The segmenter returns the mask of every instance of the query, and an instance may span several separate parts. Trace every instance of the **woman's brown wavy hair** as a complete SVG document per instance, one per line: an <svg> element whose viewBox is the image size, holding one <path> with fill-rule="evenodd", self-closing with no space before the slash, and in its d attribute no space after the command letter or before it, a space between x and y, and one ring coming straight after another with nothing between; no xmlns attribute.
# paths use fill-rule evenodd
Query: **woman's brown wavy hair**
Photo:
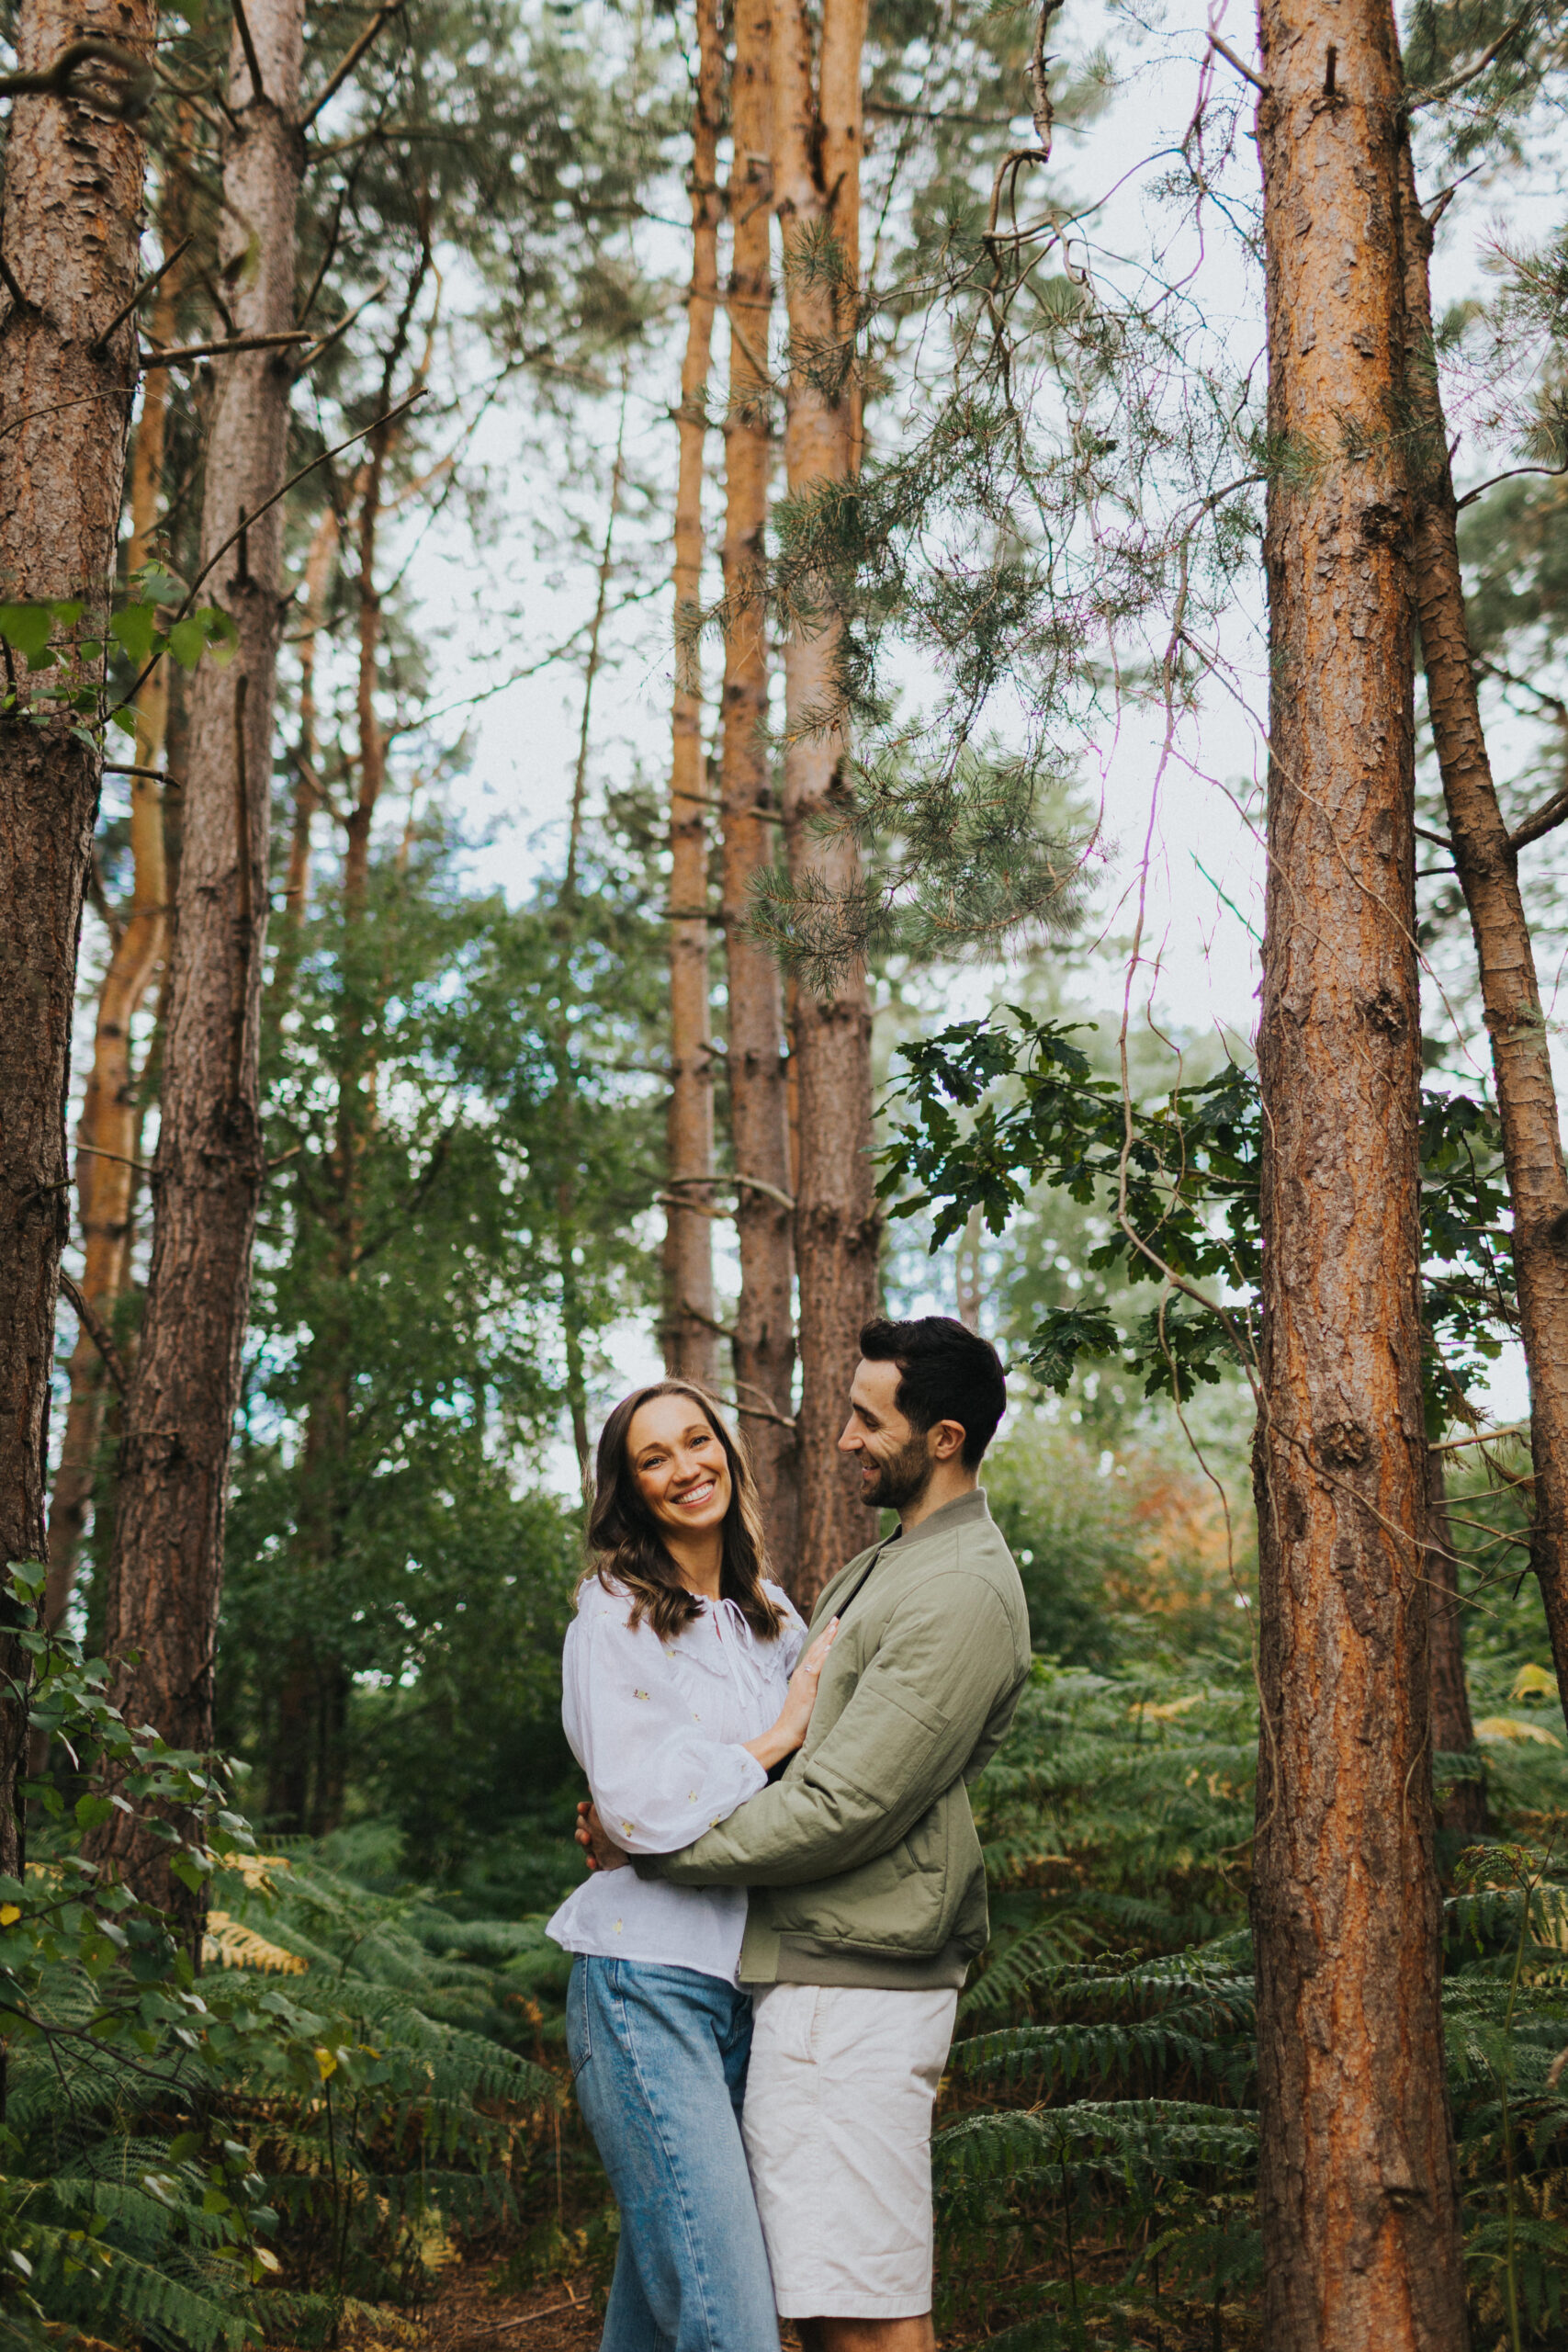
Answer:
<svg viewBox="0 0 1568 2352"><path fill-rule="evenodd" d="M605 1588L617 1579L634 1597L629 1623L635 1630L646 1614L660 1640L667 1640L701 1616L703 1602L685 1589L654 1518L640 1494L629 1453L628 1432L636 1413L647 1402L667 1395L688 1397L704 1415L725 1451L732 1481L731 1501L723 1524L721 1596L735 1600L754 1633L764 1641L777 1638L784 1614L763 1589L765 1550L757 1490L742 1442L728 1429L716 1401L694 1383L664 1379L634 1391L615 1407L601 1431L596 1458L596 1487L589 1522L589 1548L593 1559L584 1577L595 1575Z"/></svg>

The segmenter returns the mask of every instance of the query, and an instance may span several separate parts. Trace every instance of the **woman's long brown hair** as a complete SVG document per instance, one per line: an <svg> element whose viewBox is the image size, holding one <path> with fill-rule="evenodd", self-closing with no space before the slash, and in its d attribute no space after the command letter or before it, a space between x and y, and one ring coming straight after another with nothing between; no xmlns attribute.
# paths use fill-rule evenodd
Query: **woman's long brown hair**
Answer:
<svg viewBox="0 0 1568 2352"><path fill-rule="evenodd" d="M616 1580L633 1595L629 1624L635 1629L647 1615L660 1640L668 1640L702 1615L703 1602L685 1589L656 1521L638 1488L627 1442L632 1420L643 1404L666 1395L688 1397L708 1422L725 1452L731 1476L731 1498L723 1525L721 1596L735 1600L754 1633L764 1641L777 1637L784 1614L763 1589L765 1551L757 1491L743 1444L727 1427L716 1402L695 1384L665 1379L634 1391L614 1408L604 1426L597 1448L595 1493L588 1527L592 1564L587 1572L607 1588Z"/></svg>

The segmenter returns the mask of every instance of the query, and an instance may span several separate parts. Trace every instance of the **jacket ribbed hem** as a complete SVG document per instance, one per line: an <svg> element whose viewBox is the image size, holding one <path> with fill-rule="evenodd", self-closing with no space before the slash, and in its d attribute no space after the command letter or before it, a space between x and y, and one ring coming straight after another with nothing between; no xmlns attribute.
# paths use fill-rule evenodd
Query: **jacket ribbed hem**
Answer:
<svg viewBox="0 0 1568 2352"><path fill-rule="evenodd" d="M749 1973L743 1953L740 1980L743 1985L760 1986L772 1983L898 1990L963 1988L974 1951L954 1940L935 1956L903 1960L894 1956L844 1949L826 1949L810 1939L784 1936L778 1939L772 1973L765 1977Z"/></svg>

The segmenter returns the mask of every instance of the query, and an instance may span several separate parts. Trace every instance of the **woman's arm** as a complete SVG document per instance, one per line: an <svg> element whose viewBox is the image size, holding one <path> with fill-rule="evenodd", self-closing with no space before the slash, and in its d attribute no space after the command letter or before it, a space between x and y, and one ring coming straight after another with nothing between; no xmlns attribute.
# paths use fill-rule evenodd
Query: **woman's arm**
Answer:
<svg viewBox="0 0 1568 2352"><path fill-rule="evenodd" d="M791 1678L784 1707L771 1729L741 1746L765 1774L803 1744L818 1692L821 1670L837 1634L839 1621L836 1617L799 1661ZM669 1851L673 1849L637 1846L617 1837L615 1813L607 1813L595 1786L592 1804L579 1803L576 1839L585 1849L589 1871L618 1869L634 1852ZM692 1843L710 1825L705 1824L682 1843Z"/></svg>
<svg viewBox="0 0 1568 2352"><path fill-rule="evenodd" d="M569 1739L586 1773L597 1810L616 1840L630 1853L653 1855L676 1851L721 1821L766 1784L767 1768L741 1744L716 1741L701 1730L701 1713L671 1671L663 1645L646 1621L634 1632L626 1626L627 1604L623 1597L589 1590L569 1636L563 1668L563 1720Z"/></svg>

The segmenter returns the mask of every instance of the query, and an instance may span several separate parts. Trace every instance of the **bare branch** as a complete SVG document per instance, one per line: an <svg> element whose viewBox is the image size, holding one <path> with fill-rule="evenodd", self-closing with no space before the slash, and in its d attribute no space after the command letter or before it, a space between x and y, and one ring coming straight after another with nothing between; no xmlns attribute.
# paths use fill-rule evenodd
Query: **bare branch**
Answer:
<svg viewBox="0 0 1568 2352"><path fill-rule="evenodd" d="M1546 835L1568 820L1568 786L1563 786L1509 834L1507 843L1509 850L1515 853Z"/></svg>
<svg viewBox="0 0 1568 2352"><path fill-rule="evenodd" d="M193 236L187 236L169 254L157 270L143 280L89 347L94 354L104 350L117 329L176 264L194 241Z"/></svg>
<svg viewBox="0 0 1568 2352"><path fill-rule="evenodd" d="M82 1325L96 1348L114 1385L122 1397L129 1394L129 1382L125 1367L109 1332L89 1302L62 1267L60 1273L60 1283Z"/></svg>
<svg viewBox="0 0 1568 2352"><path fill-rule="evenodd" d="M300 119L299 127L301 131L306 130L353 71L385 25L402 7L403 0L389 0L389 4L381 7L369 25L346 53L308 111Z"/></svg>
<svg viewBox="0 0 1568 2352"><path fill-rule="evenodd" d="M42 71L0 76L0 96L51 96L84 102L112 119L138 122L147 114L154 91L154 74L145 60L117 43L95 37L73 41ZM78 78L82 68L95 64L110 70L107 87L83 86Z"/></svg>
<svg viewBox="0 0 1568 2352"><path fill-rule="evenodd" d="M1447 99L1475 80L1493 63L1503 49L1525 26L1529 16L1528 11L1514 18L1484 51L1473 65L1451 74L1443 81L1424 90L1411 94L1406 102L1409 113Z"/></svg>
<svg viewBox="0 0 1568 2352"><path fill-rule="evenodd" d="M1239 74L1261 95L1269 95L1270 85L1243 61L1218 34L1212 30L1208 34L1209 48L1220 56Z"/></svg>
<svg viewBox="0 0 1568 2352"><path fill-rule="evenodd" d="M256 100L265 103L266 96L258 59L251 30L242 0L231 0L234 17Z"/></svg>
<svg viewBox="0 0 1568 2352"><path fill-rule="evenodd" d="M248 351L292 346L310 341L308 332L289 331L283 333L237 337L197 345L153 350L141 356L140 365L144 371L156 368L183 364L209 356L226 356Z"/></svg>

